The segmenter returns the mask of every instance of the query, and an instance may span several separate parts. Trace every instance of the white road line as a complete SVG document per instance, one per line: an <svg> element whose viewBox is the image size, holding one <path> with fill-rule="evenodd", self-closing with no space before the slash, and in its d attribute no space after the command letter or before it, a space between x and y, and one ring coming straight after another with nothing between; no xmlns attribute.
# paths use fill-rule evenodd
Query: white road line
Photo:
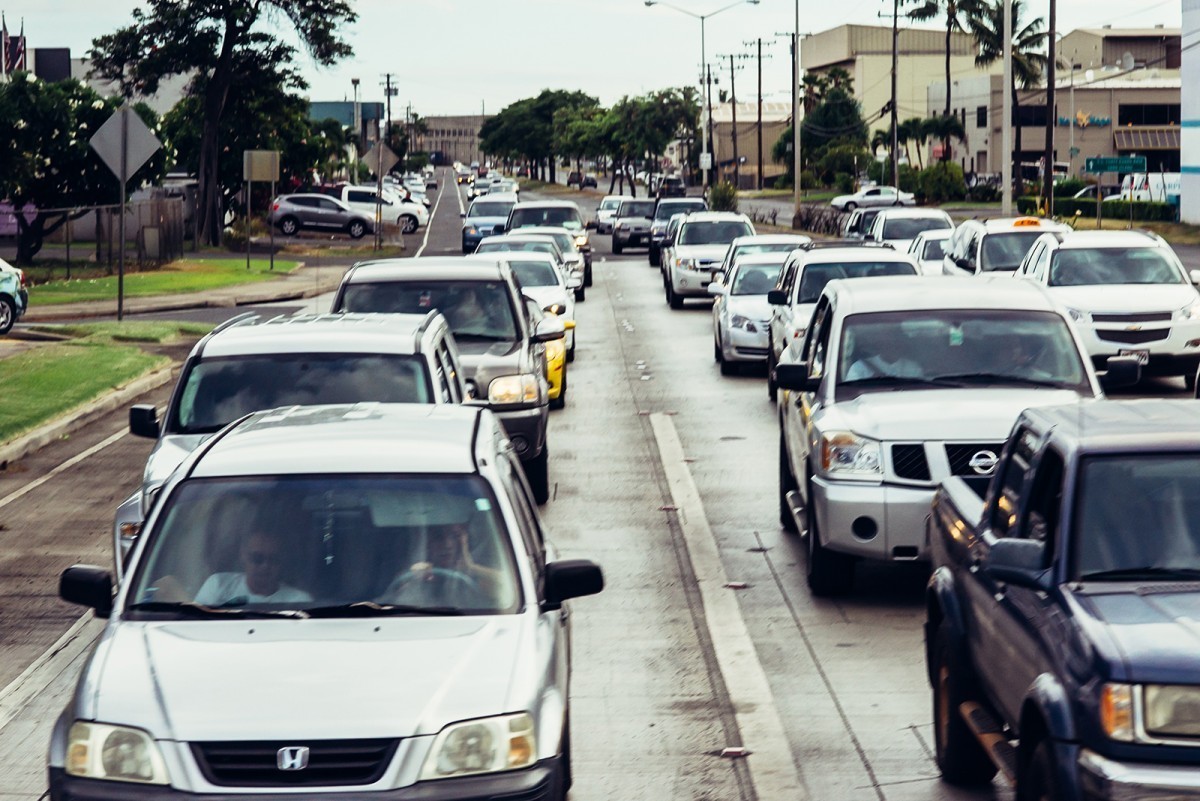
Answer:
<svg viewBox="0 0 1200 801"><path fill-rule="evenodd" d="M103 623L89 612L81 617L45 652L0 692L0 731L4 728L31 702L36 698L93 643L103 629Z"/></svg>
<svg viewBox="0 0 1200 801"><path fill-rule="evenodd" d="M454 178L455 193L460 209L460 214L465 214L466 210L463 200L462 193L460 190L460 185L457 181L457 176L455 173Z"/></svg>
<svg viewBox="0 0 1200 801"><path fill-rule="evenodd" d="M67 460L40 477L5 497L0 499L0 508L4 507L40 486L66 470L113 444L129 433L127 429L118 432Z"/></svg>
<svg viewBox="0 0 1200 801"><path fill-rule="evenodd" d="M415 254L413 258L419 258L427 246L429 237L437 211L440 205L440 202L444 193L445 185L444 181L440 181L438 195L433 208L429 216L423 241L421 246Z"/></svg>
<svg viewBox="0 0 1200 801"><path fill-rule="evenodd" d="M751 751L747 759L757 798L807 801L809 794L793 758L772 692L743 618L734 591L725 587L728 579L721 560L716 539L708 523L699 493L685 459L685 454L671 417L655 412L650 419L700 594L717 661L730 697L742 742L727 745L740 745Z"/></svg>

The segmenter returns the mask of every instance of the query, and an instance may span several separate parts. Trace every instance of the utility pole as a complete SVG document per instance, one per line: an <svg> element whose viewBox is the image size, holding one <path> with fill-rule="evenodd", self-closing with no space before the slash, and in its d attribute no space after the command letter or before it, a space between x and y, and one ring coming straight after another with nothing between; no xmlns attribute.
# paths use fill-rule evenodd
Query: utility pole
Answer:
<svg viewBox="0 0 1200 801"><path fill-rule="evenodd" d="M900 0L893 0L892 58L891 77L891 111L892 141L891 146L893 186L899 193L898 119L897 88L898 53L898 11Z"/></svg>
<svg viewBox="0 0 1200 801"><path fill-rule="evenodd" d="M1003 86L1001 154L1002 168L1002 215L1006 217L1013 215L1013 177L1012 173L1013 147L1013 122L1012 89L1013 85L1012 52L1013 23L1012 16L1012 0L1003 0Z"/></svg>
<svg viewBox="0 0 1200 801"><path fill-rule="evenodd" d="M795 10L794 27L792 43L793 58L792 73L792 83L793 101L792 106L793 128L794 194L794 215L799 213L802 199L802 183L801 170L802 166L801 149L801 111L799 91L800 77L800 0L795 0Z"/></svg>
<svg viewBox="0 0 1200 801"><path fill-rule="evenodd" d="M763 187L763 139L762 116L762 41L760 37L757 41L758 71L757 123L756 125L757 141L757 189L761 191Z"/></svg>
<svg viewBox="0 0 1200 801"><path fill-rule="evenodd" d="M1053 212L1054 152L1054 135L1057 118L1055 101L1057 52L1056 47L1056 12L1057 0L1049 0L1048 23L1048 42L1046 112L1046 129L1044 167L1044 184L1045 208L1047 216L1051 216Z"/></svg>
<svg viewBox="0 0 1200 801"><path fill-rule="evenodd" d="M740 168L737 125L735 79L734 75L735 71L734 61L735 55L729 54L730 72L730 98L732 126L731 130L734 172L734 183L735 189L740 189Z"/></svg>
<svg viewBox="0 0 1200 801"><path fill-rule="evenodd" d="M705 173L706 178L705 187L711 185L715 176L715 160L714 156L712 108L711 90L712 82L711 67L706 63L704 67L706 82L706 103L707 115L706 130L707 136L705 150L709 155L710 167Z"/></svg>
<svg viewBox="0 0 1200 801"><path fill-rule="evenodd" d="M384 142L388 143L390 148L390 138L392 122L391 102L391 98L396 94L398 90L392 86L392 79L395 75L391 73L385 73L385 84L386 110L387 119L386 126L386 133L383 138Z"/></svg>

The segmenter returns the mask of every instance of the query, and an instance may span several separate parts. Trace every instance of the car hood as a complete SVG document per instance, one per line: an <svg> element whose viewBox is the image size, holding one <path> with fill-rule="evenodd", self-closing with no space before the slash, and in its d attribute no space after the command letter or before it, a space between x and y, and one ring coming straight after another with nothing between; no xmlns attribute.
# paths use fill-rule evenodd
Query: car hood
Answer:
<svg viewBox="0 0 1200 801"><path fill-rule="evenodd" d="M366 619L145 622L124 622L109 628L80 687L90 692L83 702L92 708L78 710L90 719L115 721L145 728L162 738L184 741L247 740L372 738L432 735L448 722L509 712L514 673L522 648L524 616L501 615L465 618L378 618Z"/></svg>
<svg viewBox="0 0 1200 801"><path fill-rule="evenodd" d="M967 388L902 391L869 392L827 408L820 427L824 430L845 429L880 441L913 440L956 440L1005 441L1021 411L1029 407L1067 404L1079 401L1079 394L1070 390L1013 388ZM946 409L954 409L953 414L947 416Z"/></svg>
<svg viewBox="0 0 1200 801"><path fill-rule="evenodd" d="M769 321L771 316L771 307L767 300L765 295L728 295L726 302L726 307L729 315L739 314L755 321Z"/></svg>
<svg viewBox="0 0 1200 801"><path fill-rule="evenodd" d="M170 476L182 461L213 434L172 434L161 437L149 457L144 473L144 488L160 484Z"/></svg>
<svg viewBox="0 0 1200 801"><path fill-rule="evenodd" d="M913 241L912 239L883 239L884 244L889 245L898 253L903 254L907 254Z"/></svg>
<svg viewBox="0 0 1200 801"><path fill-rule="evenodd" d="M1171 586L1149 584L1107 585L1091 584L1076 596L1079 603L1106 632L1118 653L1109 655L1120 660L1113 670L1124 667L1127 673L1113 678L1150 683L1196 684L1197 658L1200 653L1200 584L1190 583ZM1100 590L1101 586L1112 587L1114 591ZM1103 647L1104 640L1093 637Z"/></svg>
<svg viewBox="0 0 1200 801"><path fill-rule="evenodd" d="M521 349L520 342L498 342L472 341L468 339L458 339L457 344L460 354L460 360L468 379L481 369L504 367L509 368L509 372L515 372Z"/></svg>
<svg viewBox="0 0 1200 801"><path fill-rule="evenodd" d="M692 258L710 261L722 261L729 247L728 243L723 244L703 245L684 245L676 244L673 249L674 255L678 258Z"/></svg>
<svg viewBox="0 0 1200 801"><path fill-rule="evenodd" d="M1174 311L1197 302L1195 288L1184 284L1159 284L1155 285L1131 284L1116 285L1048 287L1055 300L1070 307L1089 312L1107 312L1116 313L1129 312Z"/></svg>

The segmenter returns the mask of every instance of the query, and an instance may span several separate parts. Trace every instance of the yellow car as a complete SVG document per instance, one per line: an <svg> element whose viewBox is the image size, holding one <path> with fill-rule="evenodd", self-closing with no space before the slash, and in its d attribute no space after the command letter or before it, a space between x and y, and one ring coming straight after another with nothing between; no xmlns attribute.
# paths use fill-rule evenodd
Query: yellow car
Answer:
<svg viewBox="0 0 1200 801"><path fill-rule="evenodd" d="M549 387L550 409L560 409L565 407L567 387L567 358L565 338L545 342L546 371ZM568 330L572 330L576 327L574 320L563 320L564 327Z"/></svg>

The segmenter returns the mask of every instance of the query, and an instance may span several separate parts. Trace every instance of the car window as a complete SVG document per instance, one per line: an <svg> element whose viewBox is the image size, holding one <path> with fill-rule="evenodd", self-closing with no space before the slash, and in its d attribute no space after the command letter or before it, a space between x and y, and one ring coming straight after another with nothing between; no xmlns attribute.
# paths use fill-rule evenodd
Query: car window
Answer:
<svg viewBox="0 0 1200 801"><path fill-rule="evenodd" d="M560 283L557 272L551 262L541 261L508 261L509 265L522 287L556 286Z"/></svg>
<svg viewBox="0 0 1200 801"><path fill-rule="evenodd" d="M520 583L508 531L488 482L477 476L352 475L348 474L188 479L166 497L154 528L147 536L146 555L131 581L127 614L137 617L139 604L151 604L141 614L171 615L171 604L192 603L226 611L231 615L286 609L322 610L330 615L362 613L350 605L376 604L454 610L475 614L514 614L521 606Z"/></svg>
<svg viewBox="0 0 1200 801"><path fill-rule="evenodd" d="M660 202L654 210L654 219L659 220L668 219L675 214L683 212L692 211L707 210L707 205L704 201L696 201L674 202Z"/></svg>
<svg viewBox="0 0 1200 801"><path fill-rule="evenodd" d="M782 265L762 264L743 264L738 267L733 279L731 290L731 295L765 295L774 287L778 280Z"/></svg>
<svg viewBox="0 0 1200 801"><path fill-rule="evenodd" d="M450 402L458 403L464 400L460 392L459 379L456 361L453 357L444 338L439 344L435 352L437 363L445 379L450 397Z"/></svg>
<svg viewBox="0 0 1200 801"><path fill-rule="evenodd" d="M641 217L650 218L654 213L654 201L625 201L620 206L617 213L617 217Z"/></svg>
<svg viewBox="0 0 1200 801"><path fill-rule="evenodd" d="M286 198L287 202L295 206L306 207L316 207L317 203L317 199L314 198L300 197L293 196L293 197Z"/></svg>
<svg viewBox="0 0 1200 801"><path fill-rule="evenodd" d="M514 204L494 201L489 202L478 202L472 203L467 215L468 218L488 217L507 217L511 209Z"/></svg>
<svg viewBox="0 0 1200 801"><path fill-rule="evenodd" d="M525 241L514 239L500 238L493 241L481 243L477 248L476 252L480 254L510 252L531 252L553 254L558 260L562 253L553 242L535 241Z"/></svg>
<svg viewBox="0 0 1200 801"><path fill-rule="evenodd" d="M919 257L924 260L941 260L945 254L945 247L947 240L931 240L924 242L923 250Z"/></svg>
<svg viewBox="0 0 1200 801"><path fill-rule="evenodd" d="M916 271L910 262L892 261L873 262L818 263L806 265L801 275L800 290L796 303L815 303L829 282L836 279L907 275L915 275Z"/></svg>
<svg viewBox="0 0 1200 801"><path fill-rule="evenodd" d="M832 328L832 317L829 304L826 303L816 309L806 344L805 362L807 366L808 377L815 379L821 379L825 376L828 350Z"/></svg>
<svg viewBox="0 0 1200 801"><path fill-rule="evenodd" d="M727 244L741 236L753 235L754 231L750 225L743 221L693 221L682 225L678 238L681 245L696 245Z"/></svg>
<svg viewBox="0 0 1200 801"><path fill-rule="evenodd" d="M1186 283L1184 276L1172 261L1160 250L1155 248L1080 248L1059 250L1055 252L1050 270L1048 283L1052 286L1071 286L1125 284L1179 284Z"/></svg>
<svg viewBox="0 0 1200 801"><path fill-rule="evenodd" d="M410 356L378 354L330 353L275 354L208 358L191 363L181 381L179 399L169 425L170 433L212 433L251 412L288 406L368 402L405 403L432 403L432 389L424 360Z"/></svg>
<svg viewBox="0 0 1200 801"><path fill-rule="evenodd" d="M1022 517L1017 536L1046 543L1048 552L1052 549L1057 537L1063 499L1064 465L1063 457L1053 448L1047 448L1042 453L1031 485L1028 503Z"/></svg>
<svg viewBox="0 0 1200 801"><path fill-rule="evenodd" d="M408 281L353 282L346 286L338 311L349 312L407 313L424 314L436 309L445 316L457 340L514 341L520 336L508 284L502 281L455 281L415 280Z"/></svg>
<svg viewBox="0 0 1200 801"><path fill-rule="evenodd" d="M515 206L510 215L509 228L514 229L534 226L561 227L573 230L583 229L583 222L577 209L573 207L561 206L548 207L520 208Z"/></svg>
<svg viewBox="0 0 1200 801"><path fill-rule="evenodd" d="M949 221L939 218L884 218L882 228L882 239L886 240L897 239L912 239L924 230L944 230L952 227Z"/></svg>
<svg viewBox="0 0 1200 801"><path fill-rule="evenodd" d="M375 203L375 196L373 193L365 191L349 191L347 194L347 198L349 202L365 203Z"/></svg>
<svg viewBox="0 0 1200 801"><path fill-rule="evenodd" d="M984 237L981 248L980 259L980 267L981 271L1015 270L1019 265L1034 242L1045 232L1041 230L1008 232L991 233Z"/></svg>
<svg viewBox="0 0 1200 801"><path fill-rule="evenodd" d="M1026 427L1022 427L1011 436L1000 468L1001 479L999 487L999 495L995 500L992 512L991 526L993 533L1000 537L1006 537L1013 533L1016 526L1025 480L1039 442L1038 436Z"/></svg>

